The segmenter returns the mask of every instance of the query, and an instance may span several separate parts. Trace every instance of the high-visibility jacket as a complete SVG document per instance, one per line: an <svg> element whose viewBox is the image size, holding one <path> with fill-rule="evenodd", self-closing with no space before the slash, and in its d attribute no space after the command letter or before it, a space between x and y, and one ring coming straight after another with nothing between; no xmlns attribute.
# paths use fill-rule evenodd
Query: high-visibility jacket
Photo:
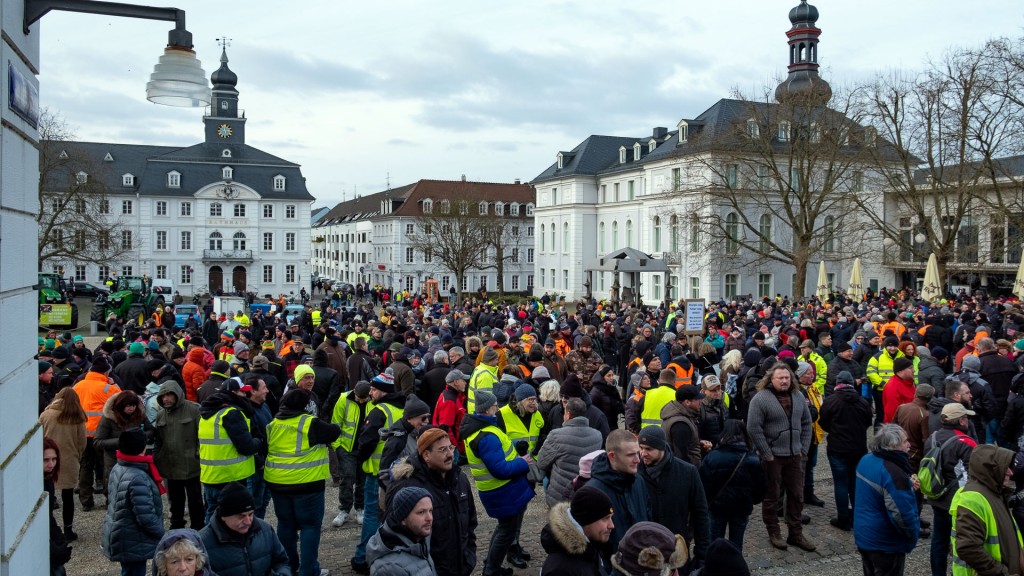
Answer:
<svg viewBox="0 0 1024 576"><path fill-rule="evenodd" d="M490 393L493 389L493 386L498 382L497 367L481 363L473 371L467 387L467 413L471 414L475 413L475 394L479 389Z"/></svg>
<svg viewBox="0 0 1024 576"><path fill-rule="evenodd" d="M567 338L562 337L560 338L553 338L555 345L555 350L557 354L563 358L569 353L572 349Z"/></svg>
<svg viewBox="0 0 1024 576"><path fill-rule="evenodd" d="M315 308L311 313L313 325L318 326L320 325L322 312L319 308Z"/></svg>
<svg viewBox="0 0 1024 576"><path fill-rule="evenodd" d="M680 386L693 384L693 374L694 370L692 364L690 365L689 369L684 368L678 363L673 362L668 364L666 368L669 368L674 370L676 374L674 386L677 390Z"/></svg>
<svg viewBox="0 0 1024 576"><path fill-rule="evenodd" d="M507 463L513 461L517 456L511 441L505 433L495 426L489 425L468 436L465 440L466 455L469 466L479 492L484 492L497 489L509 482L511 479L499 479L494 477L487 468L483 461L472 451L471 444L476 437L483 433L493 433L499 440Z"/></svg>
<svg viewBox="0 0 1024 576"><path fill-rule="evenodd" d="M83 409L87 415L86 428L87 437L93 437L103 413L103 408L108 398L121 391L117 385L110 382L109 378L105 374L89 371L81 381L74 385L73 390L78 396Z"/></svg>
<svg viewBox="0 0 1024 576"><path fill-rule="evenodd" d="M367 418L372 410L380 410L385 416L385 422L383 429L389 429L397 420L402 418L404 413L404 408L385 403L377 404L367 413ZM368 474L373 474L375 478L379 473L380 463L385 442L382 438L378 441L374 451L370 457L361 466L362 470Z"/></svg>
<svg viewBox="0 0 1024 576"><path fill-rule="evenodd" d="M341 427L341 435L332 444L332 448L341 448L347 452L351 452L354 446L355 436L362 414L361 405L355 400L354 391L350 391L343 395L335 404L331 421Z"/></svg>
<svg viewBox="0 0 1024 576"><path fill-rule="evenodd" d="M267 426L268 453L264 470L264 480L269 483L291 485L307 483L330 478L328 448L324 444L309 445L309 428L314 418L308 414L301 414L291 418L283 419L274 418Z"/></svg>
<svg viewBox="0 0 1024 576"><path fill-rule="evenodd" d="M528 443L528 450L532 455L539 439L540 431L544 424L544 420L538 410L532 413L528 430L520 418L512 409L510 405L506 405L499 410L501 414L505 427L506 434L514 445L518 440L526 440Z"/></svg>
<svg viewBox="0 0 1024 576"><path fill-rule="evenodd" d="M1003 552L999 543L999 534L995 516L987 499L980 493L973 491L966 491L961 487L954 496L951 504L950 513L952 517L951 549L953 561L952 572L953 576L973 576L977 572L958 557L956 522L958 508L963 507L979 517L984 523L986 527L985 538L983 542L986 553L998 563L1002 561ZM1018 544L1017 550L1007 551L1012 554L1017 554L1024 545L1021 533L1014 519L1014 528Z"/></svg>
<svg viewBox="0 0 1024 576"><path fill-rule="evenodd" d="M870 359L866 371L866 375L869 381L876 390L882 390L886 384L893 375L893 361L897 358L901 358L905 357L901 351L897 351L896 356L892 357L889 355L888 351L883 348Z"/></svg>
<svg viewBox="0 0 1024 576"><path fill-rule="evenodd" d="M801 359L814 365L815 371L815 380L813 384L820 394L823 394L827 375L827 364L819 353L812 351L807 358L800 357Z"/></svg>
<svg viewBox="0 0 1024 576"><path fill-rule="evenodd" d="M668 386L659 385L658 387L649 389L645 394L644 401L644 406L641 416L641 429L650 426L661 426L662 423L661 412L664 406L675 399L675 389Z"/></svg>
<svg viewBox="0 0 1024 576"><path fill-rule="evenodd" d="M220 484L247 479L255 473L255 461L254 456L241 455L231 440L221 419L230 411L238 411L246 423L247 428L251 430L251 420L235 406L228 406L221 409L212 416L200 419L198 434L200 462L200 481L205 484Z"/></svg>

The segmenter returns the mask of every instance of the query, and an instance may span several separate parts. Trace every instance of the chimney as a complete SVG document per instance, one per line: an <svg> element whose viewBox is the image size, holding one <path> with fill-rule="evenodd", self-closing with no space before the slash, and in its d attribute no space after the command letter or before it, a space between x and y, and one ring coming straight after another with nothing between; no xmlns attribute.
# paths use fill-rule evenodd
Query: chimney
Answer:
<svg viewBox="0 0 1024 576"><path fill-rule="evenodd" d="M519 178L517 178L514 180L514 184L521 184L521 182Z"/></svg>
<svg viewBox="0 0 1024 576"><path fill-rule="evenodd" d="M653 139L662 139L667 135L668 131L666 127L655 127L653 130Z"/></svg>
<svg viewBox="0 0 1024 576"><path fill-rule="evenodd" d="M467 180L467 178L465 174L462 174L461 176L461 180L462 182L466 182Z"/></svg>

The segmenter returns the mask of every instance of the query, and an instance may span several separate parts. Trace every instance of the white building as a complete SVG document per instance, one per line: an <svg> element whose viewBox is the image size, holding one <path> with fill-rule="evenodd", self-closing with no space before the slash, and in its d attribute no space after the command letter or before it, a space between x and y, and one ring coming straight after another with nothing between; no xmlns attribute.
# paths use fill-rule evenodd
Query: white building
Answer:
<svg viewBox="0 0 1024 576"><path fill-rule="evenodd" d="M245 144L245 117L238 110L237 76L228 68L226 54L222 54L220 68L213 73L213 103L204 119L205 141L186 148L64 141L62 152L95 165L99 174L77 173L76 179L103 178L109 200L99 211L118 226L118 233L108 241L118 243L125 255L109 263L98 264L72 260L46 262L46 270L64 267L65 275L78 281L101 282L111 275L141 275L170 280L182 294L240 290L272 295L298 293L301 287L310 288L310 210L313 199L298 165ZM58 177L46 187L58 191L69 185ZM67 235L64 242L81 242L83 250L88 250L87 242Z"/></svg>

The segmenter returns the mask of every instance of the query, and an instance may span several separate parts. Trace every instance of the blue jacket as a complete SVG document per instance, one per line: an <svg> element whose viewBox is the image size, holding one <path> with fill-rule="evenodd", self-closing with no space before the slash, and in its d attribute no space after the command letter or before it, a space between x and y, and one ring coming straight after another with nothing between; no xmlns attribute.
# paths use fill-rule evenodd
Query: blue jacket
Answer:
<svg viewBox="0 0 1024 576"><path fill-rule="evenodd" d="M490 433L483 433L474 438L472 450L484 463L489 473L497 479L507 479L511 481L494 490L479 492L480 500L489 517L499 519L513 516L524 510L534 495L534 490L527 478L529 467L527 461L519 457L507 462L498 436ZM466 438L484 427L497 425L496 417L473 414L465 417L461 427L462 437Z"/></svg>
<svg viewBox="0 0 1024 576"><path fill-rule="evenodd" d="M592 465L591 480L586 484L604 492L612 502L614 528L608 543L603 549L606 561L612 552L617 551L619 542L629 528L638 522L652 520L648 504L650 500L646 483L638 474L632 475L616 471L611 466L606 452L595 457Z"/></svg>
<svg viewBox="0 0 1024 576"><path fill-rule="evenodd" d="M920 523L915 495L911 485L909 457L903 452L873 452L864 456L857 466L856 497L854 509L854 528L855 544L859 549L891 553L910 553L918 542Z"/></svg>
<svg viewBox="0 0 1024 576"><path fill-rule="evenodd" d="M105 558L115 562L129 562L153 559L157 545L164 533L162 499L157 485L149 475L147 464L128 462L119 459L112 469L108 482L108 506L102 529L101 545Z"/></svg>

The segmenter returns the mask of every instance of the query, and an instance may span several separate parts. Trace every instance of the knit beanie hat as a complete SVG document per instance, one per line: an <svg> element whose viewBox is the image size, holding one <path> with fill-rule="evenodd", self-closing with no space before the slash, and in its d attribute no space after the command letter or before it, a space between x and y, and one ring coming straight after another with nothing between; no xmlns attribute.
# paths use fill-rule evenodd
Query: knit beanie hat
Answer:
<svg viewBox="0 0 1024 576"><path fill-rule="evenodd" d="M145 451L147 440L146 434L139 428L132 428L122 432L118 439L118 451L126 455L137 455L141 454Z"/></svg>
<svg viewBox="0 0 1024 576"><path fill-rule="evenodd" d="M301 388L293 388L283 395L280 404L282 408L287 408L293 410L304 410L309 403L310 399L310 392Z"/></svg>
<svg viewBox="0 0 1024 576"><path fill-rule="evenodd" d="M494 394L483 390L475 391L475 414L485 414L490 407L496 404L497 400Z"/></svg>
<svg viewBox="0 0 1024 576"><path fill-rule="evenodd" d="M243 352L248 352L250 348L246 344L240 341L236 341L233 346L233 354L237 355Z"/></svg>
<svg viewBox="0 0 1024 576"><path fill-rule="evenodd" d="M409 515L413 510L418 502L424 498L431 498L430 494L426 489L416 486L410 486L401 489L395 495L390 505L387 517L388 522L393 525L397 525Z"/></svg>
<svg viewBox="0 0 1024 576"><path fill-rule="evenodd" d="M44 373L51 368L52 368L52 364L48 362L43 360L38 360L38 374L40 375Z"/></svg>
<svg viewBox="0 0 1024 576"><path fill-rule="evenodd" d="M371 386L369 382L365 381L359 381L355 386L354 390L356 398L363 399L368 397L370 390Z"/></svg>
<svg viewBox="0 0 1024 576"><path fill-rule="evenodd" d="M689 552L685 542L681 536L674 535L665 527L653 522L644 521L634 524L627 532L619 544L617 552L611 558L612 565L619 572L629 576L654 575L682 567L689 560Z"/></svg>
<svg viewBox="0 0 1024 576"><path fill-rule="evenodd" d="M106 356L102 355L97 355L94 359L90 368L90 372L94 372L106 374L111 368L109 361Z"/></svg>
<svg viewBox="0 0 1024 576"><path fill-rule="evenodd" d="M231 516L245 512L254 510L254 499L246 487L242 484L238 482L230 482L222 489L219 499L219 505L217 513L217 517L222 517Z"/></svg>
<svg viewBox="0 0 1024 576"><path fill-rule="evenodd" d="M516 401L521 402L532 397L537 398L537 391L531 384L523 383L518 386L515 390L515 397Z"/></svg>
<svg viewBox="0 0 1024 576"><path fill-rule="evenodd" d="M904 357L902 358L896 358L893 362L893 373L895 374L905 369L913 367L913 362L909 359Z"/></svg>
<svg viewBox="0 0 1024 576"><path fill-rule="evenodd" d="M544 358L543 353L539 348L531 348L531 349L527 357L527 361L532 362L542 362ZM1024 342L1024 340L1021 341Z"/></svg>
<svg viewBox="0 0 1024 576"><path fill-rule="evenodd" d="M498 360L498 353L491 347L489 346L484 349L482 357L482 363L493 366L497 364Z"/></svg>
<svg viewBox="0 0 1024 576"><path fill-rule="evenodd" d="M395 393L394 377L386 373L381 373L373 378L370 383L371 388L377 389L388 394Z"/></svg>
<svg viewBox="0 0 1024 576"><path fill-rule="evenodd" d="M658 450L666 450L667 443L665 434L661 426L648 426L642 429L637 439L639 445Z"/></svg>
<svg viewBox="0 0 1024 576"><path fill-rule="evenodd" d="M969 369L976 372L980 372L981 365L980 358L976 356L968 354L963 359L961 365L963 369Z"/></svg>
<svg viewBox="0 0 1024 576"><path fill-rule="evenodd" d="M839 342L835 347L837 354L847 351L852 350L852 346L846 342Z"/></svg>
<svg viewBox="0 0 1024 576"><path fill-rule="evenodd" d="M583 388L574 374L567 377L560 387L560 395L572 398L583 398Z"/></svg>
<svg viewBox="0 0 1024 576"><path fill-rule="evenodd" d="M935 360L940 361L949 357L949 352L944 348L940 346L936 346L932 351L931 349L931 355Z"/></svg>
<svg viewBox="0 0 1024 576"><path fill-rule="evenodd" d="M855 380L851 373L846 370L842 370L844 371L840 371L836 377L836 385L842 384L851 385L855 384Z"/></svg>
<svg viewBox="0 0 1024 576"><path fill-rule="evenodd" d="M598 449L580 458L579 467L579 476L585 478L590 478L594 460L600 455L606 452L602 449Z"/></svg>
<svg viewBox="0 0 1024 576"><path fill-rule="evenodd" d="M53 351L51 356L55 359L66 359L70 357L70 353L67 347L63 346L57 346Z"/></svg>
<svg viewBox="0 0 1024 576"><path fill-rule="evenodd" d="M307 375L315 375L313 368L304 364L300 364L295 367L293 378L297 384L301 379Z"/></svg>
<svg viewBox="0 0 1024 576"><path fill-rule="evenodd" d="M531 375L532 379L539 381L550 379L550 374L548 369L544 366L537 366L533 371Z"/></svg>
<svg viewBox="0 0 1024 576"><path fill-rule="evenodd" d="M433 444L446 437L447 437L447 432L440 428L433 427L422 430L416 442L417 448L417 453L421 453L429 449Z"/></svg>
<svg viewBox="0 0 1024 576"><path fill-rule="evenodd" d="M420 399L415 395L410 395L406 400L405 407L404 405L403 419L409 420L431 414L429 408L425 402Z"/></svg>
<svg viewBox="0 0 1024 576"><path fill-rule="evenodd" d="M582 527L613 514L612 504L609 498L602 490L589 486L583 486L573 495L570 505L570 512L573 518Z"/></svg>
<svg viewBox="0 0 1024 576"><path fill-rule="evenodd" d="M133 342L129 347L129 355L143 355L145 352L145 346L140 342Z"/></svg>
<svg viewBox="0 0 1024 576"><path fill-rule="evenodd" d="M742 551L732 542L724 538L718 538L708 546L705 556L705 562L701 572L702 576L750 576L751 572L743 557Z"/></svg>

